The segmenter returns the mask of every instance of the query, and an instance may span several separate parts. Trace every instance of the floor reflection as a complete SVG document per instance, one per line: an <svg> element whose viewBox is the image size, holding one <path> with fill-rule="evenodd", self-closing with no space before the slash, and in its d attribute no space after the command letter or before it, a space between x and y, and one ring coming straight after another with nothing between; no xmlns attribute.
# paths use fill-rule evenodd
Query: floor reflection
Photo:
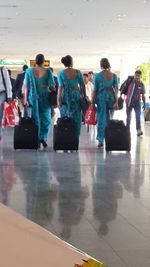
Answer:
<svg viewBox="0 0 150 267"><path fill-rule="evenodd" d="M79 224L81 220L84 213L85 205L85 201L89 194L88 191L88 187L86 186L82 186L81 181L81 176L80 161L77 153L76 155L75 161L73 164L71 168L66 169L61 166L58 167L57 165L53 166L53 172L58 182L58 211L59 217L58 219L61 225L60 235L63 239L67 240L70 238L72 229L73 226ZM61 177L60 174L60 168L61 170ZM68 158L69 160L69 155Z"/></svg>
<svg viewBox="0 0 150 267"><path fill-rule="evenodd" d="M105 262L110 266L115 267L125 266L124 259L130 260L128 266L137 266L130 261L134 262L139 252L135 253L134 247L136 246L137 251L149 251L150 233L149 227L150 215L150 197L149 193L150 189L150 159L149 154L150 140L149 135L150 125L146 124L143 137L137 138L135 130L132 133L132 146L131 153L119 152L106 153L105 149L99 150L96 146L96 142L83 126L80 144L80 149L78 153L54 153L51 149L47 152L25 151L13 151L12 129L5 130L6 134L0 146L0 201L11 208L77 247ZM128 256L128 243L133 254L131 261ZM95 128L90 130L94 136ZM48 144L52 144L51 138Z"/></svg>
<svg viewBox="0 0 150 267"><path fill-rule="evenodd" d="M123 196L123 189L121 184L117 175L110 175L110 171L108 167L106 166L97 166L95 174L95 179L93 183L92 198L93 196L93 214L95 218L99 221L99 226L98 233L101 237L102 236L107 234L109 230L109 222L115 219L116 217L118 203L117 205L117 200Z"/></svg>
<svg viewBox="0 0 150 267"><path fill-rule="evenodd" d="M16 173L20 178L23 182L24 186L24 190L26 194L26 212L27 218L28 218L37 223L45 227L52 219L54 211L53 203L57 198L57 189L54 184L52 184L53 177L51 171L49 159L48 154L43 153L42 158L40 154L36 153L35 156L36 161L36 165L27 166L25 165L16 166Z"/></svg>
<svg viewBox="0 0 150 267"><path fill-rule="evenodd" d="M16 181L14 173L14 166L12 165L12 161L10 161L6 159L5 161L5 165L0 166L0 202L6 205L10 204L9 203L10 192L11 192L13 185L15 182Z"/></svg>
<svg viewBox="0 0 150 267"><path fill-rule="evenodd" d="M121 176L121 173L120 176L120 180L124 187L126 191L131 192L135 198L140 198L140 189L144 181L145 177L145 165L138 163L140 162L145 158L146 154L146 152L142 150L142 144L139 139L136 139L134 150L135 156L135 161L134 165L131 161L131 157L129 163L124 170L124 171Z"/></svg>

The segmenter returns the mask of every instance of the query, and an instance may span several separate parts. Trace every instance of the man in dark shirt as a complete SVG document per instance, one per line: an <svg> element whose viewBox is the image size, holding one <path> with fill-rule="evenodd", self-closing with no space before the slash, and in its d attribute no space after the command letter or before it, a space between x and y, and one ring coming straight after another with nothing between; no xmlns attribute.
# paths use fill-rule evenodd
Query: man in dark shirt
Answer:
<svg viewBox="0 0 150 267"><path fill-rule="evenodd" d="M144 85L141 80L142 72L139 70L138 69L135 73L134 77L130 82L128 85L126 95L126 103L127 121L127 126L130 127L132 109L134 109L136 118L136 124L137 136L143 135L143 131L141 129L141 95L142 97L143 105L143 109L145 109L145 89ZM124 93L122 90L121 94Z"/></svg>
<svg viewBox="0 0 150 267"><path fill-rule="evenodd" d="M16 97L20 99L23 97L22 94L22 87L25 75L26 69L28 69L28 66L26 65L24 65L22 69L23 71L22 73L18 74L14 85L14 91L15 99Z"/></svg>

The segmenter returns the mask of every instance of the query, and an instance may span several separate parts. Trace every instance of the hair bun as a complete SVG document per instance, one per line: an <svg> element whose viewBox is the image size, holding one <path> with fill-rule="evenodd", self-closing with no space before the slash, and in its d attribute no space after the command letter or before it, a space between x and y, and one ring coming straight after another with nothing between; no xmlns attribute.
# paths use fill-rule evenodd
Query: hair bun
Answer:
<svg viewBox="0 0 150 267"><path fill-rule="evenodd" d="M107 58L103 58L100 60L100 64L102 68L107 69L111 68L109 61Z"/></svg>
<svg viewBox="0 0 150 267"><path fill-rule="evenodd" d="M66 57L62 57L61 62L62 63L63 63L65 67L69 67L73 65L73 60L71 56L69 55L64 56Z"/></svg>
<svg viewBox="0 0 150 267"><path fill-rule="evenodd" d="M65 57L62 57L61 62L62 63L64 64L65 62Z"/></svg>

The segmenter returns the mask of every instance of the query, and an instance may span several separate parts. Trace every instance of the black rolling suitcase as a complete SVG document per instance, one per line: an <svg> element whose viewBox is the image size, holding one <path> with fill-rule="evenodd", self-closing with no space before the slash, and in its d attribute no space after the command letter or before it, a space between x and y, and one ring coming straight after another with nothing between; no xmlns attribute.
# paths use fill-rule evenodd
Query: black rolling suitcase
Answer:
<svg viewBox="0 0 150 267"><path fill-rule="evenodd" d="M36 149L37 151L38 147L38 131L37 127L33 118L25 117L24 118L20 118L19 125L15 126L14 131L14 149Z"/></svg>
<svg viewBox="0 0 150 267"><path fill-rule="evenodd" d="M130 132L128 128L129 127L126 127L123 121L119 120L110 120L107 127L106 128L105 143L106 141L106 151L130 151L131 147L131 143Z"/></svg>
<svg viewBox="0 0 150 267"><path fill-rule="evenodd" d="M64 150L64 151L68 150L73 151L77 151L78 149L79 143L79 139L76 130L75 124L73 119L72 118L64 117L63 118L59 118L56 125L54 125L53 136L53 148L55 151L60 150Z"/></svg>

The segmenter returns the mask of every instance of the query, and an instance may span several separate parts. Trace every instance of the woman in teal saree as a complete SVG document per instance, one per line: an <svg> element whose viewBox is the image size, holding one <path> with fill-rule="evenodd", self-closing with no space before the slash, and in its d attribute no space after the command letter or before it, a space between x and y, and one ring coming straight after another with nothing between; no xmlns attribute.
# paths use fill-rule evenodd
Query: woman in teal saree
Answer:
<svg viewBox="0 0 150 267"><path fill-rule="evenodd" d="M65 117L65 116L73 118L76 126L76 129L78 137L80 136L81 126L81 117L82 119L81 112L81 107L80 102L82 93L85 97L86 93L85 92L85 87L83 79L83 77L80 71L73 68L73 60L71 56L67 55L60 60L64 64L65 68L65 69L59 72L58 75L58 82L59 86L58 91L58 106L60 109L61 117Z"/></svg>
<svg viewBox="0 0 150 267"><path fill-rule="evenodd" d="M29 68L26 72L24 81L25 95L25 104L29 105L31 107L32 111L32 116L35 120L35 122L38 128L39 143L41 143L45 149L47 146L47 140L51 125L51 109L49 103L49 96L50 92L49 87L54 87L54 81L53 76L50 70L43 67L44 59L44 55L40 54L36 56L36 66L32 68Z"/></svg>
<svg viewBox="0 0 150 267"><path fill-rule="evenodd" d="M118 81L117 76L110 71L110 64L107 58L102 58L100 62L100 64L102 71L96 74L95 73L94 84L94 88L92 96L92 102L93 104L97 103L97 124L98 122L97 133L98 147L103 147L103 143L105 138L105 132L107 124L110 119L112 119L114 111L117 107L117 103L118 85Z"/></svg>

